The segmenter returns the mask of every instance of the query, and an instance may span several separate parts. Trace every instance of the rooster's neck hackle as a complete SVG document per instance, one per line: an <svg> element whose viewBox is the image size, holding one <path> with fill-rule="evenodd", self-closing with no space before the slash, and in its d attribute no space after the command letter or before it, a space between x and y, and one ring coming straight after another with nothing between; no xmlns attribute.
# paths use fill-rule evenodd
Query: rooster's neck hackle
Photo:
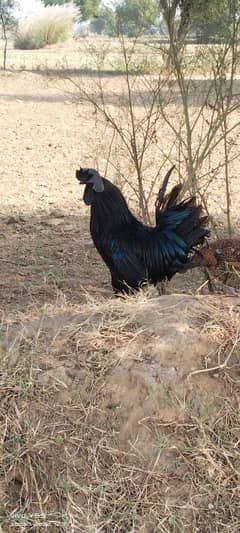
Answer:
<svg viewBox="0 0 240 533"><path fill-rule="evenodd" d="M119 189L105 179L105 189L103 193L97 194L91 208L91 219L94 225L93 230L104 232L104 231L108 232L110 228L123 225L125 226L133 222L135 219L131 212L130 212L126 201Z"/></svg>

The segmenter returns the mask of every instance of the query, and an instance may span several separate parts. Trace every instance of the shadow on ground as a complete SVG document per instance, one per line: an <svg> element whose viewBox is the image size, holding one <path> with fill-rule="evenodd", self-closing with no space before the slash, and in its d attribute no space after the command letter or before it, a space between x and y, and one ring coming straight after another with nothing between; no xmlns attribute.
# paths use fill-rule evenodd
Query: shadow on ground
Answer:
<svg viewBox="0 0 240 533"><path fill-rule="evenodd" d="M25 102L38 102L42 101L50 103L55 102L67 102L76 100L82 104L91 102L102 103L102 97L100 91L91 90L93 86L87 86L87 97L81 89L82 79L87 80L91 81L96 79L104 81L115 77L124 78L126 73L121 70L95 70L83 68L73 69L52 69L45 68L41 69L27 69L10 71L15 73L20 72L26 72L43 76L73 81L73 90L72 94L68 91L61 94L57 93L52 95L15 93L16 94L0 93L0 99L9 102L19 99ZM209 79L201 79L197 78L185 79L185 84L188 91L188 106L201 106L204 104L211 106L215 103L215 85L213 80ZM160 98L163 103L177 105L182 102L182 99L177 82L170 83L162 78L161 82ZM117 107L129 105L127 94L124 93L120 84L118 91L115 84L114 91L104 90L104 101L105 105L112 105ZM132 96L134 100L134 105L141 107L152 102L153 96L152 90L132 90ZM233 84L233 96L239 99L240 87L240 80L235 80ZM133 76L148 77L147 73L137 71L132 73ZM76 89L79 85L79 91ZM86 91L86 85L83 90Z"/></svg>
<svg viewBox="0 0 240 533"><path fill-rule="evenodd" d="M25 313L28 308L37 309L45 304L53 304L57 301L75 305L88 302L90 298L96 299L109 298L113 296L109 272L95 249L90 236L88 217L66 216L59 210L54 210L50 215L30 217L14 217L10 215L0 219L0 307L6 316L9 313ZM177 275L165 287L166 293L179 293L194 294L208 291L204 274L199 268L185 274Z"/></svg>

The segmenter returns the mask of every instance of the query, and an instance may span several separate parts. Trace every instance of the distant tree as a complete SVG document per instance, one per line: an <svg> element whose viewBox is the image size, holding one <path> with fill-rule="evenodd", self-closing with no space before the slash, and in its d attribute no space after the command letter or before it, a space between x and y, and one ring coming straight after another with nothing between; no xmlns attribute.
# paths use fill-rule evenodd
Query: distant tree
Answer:
<svg viewBox="0 0 240 533"><path fill-rule="evenodd" d="M116 6L116 21L118 29L121 33L125 33L130 37L134 37L151 26L154 22L159 14L159 4L158 0L124 0L121 4Z"/></svg>
<svg viewBox="0 0 240 533"><path fill-rule="evenodd" d="M67 3L69 3L72 1L70 0L43 0L43 2L45 6L50 5L63 5Z"/></svg>
<svg viewBox="0 0 240 533"><path fill-rule="evenodd" d="M103 33L109 36L115 36L117 32L116 27L116 12L114 9L107 7L103 6L101 7L100 7L98 15L94 17L91 21L91 25L90 27L92 31L100 34Z"/></svg>
<svg viewBox="0 0 240 533"><path fill-rule="evenodd" d="M223 40L231 30L231 25L234 12L237 17L240 9L240 0L159 0L160 9L165 20L169 31L176 42L180 45L183 43L186 36L190 30L194 31L200 40L204 40L208 42L212 40Z"/></svg>
<svg viewBox="0 0 240 533"><path fill-rule="evenodd" d="M8 35L9 31L13 29L13 28L16 23L16 21L14 17L14 8L15 10L17 4L15 0L0 0L0 24L2 32L2 38L4 39L3 60L3 69L6 70L7 54L8 39Z"/></svg>
<svg viewBox="0 0 240 533"><path fill-rule="evenodd" d="M240 1L238 0L211 0L211 2L207 2L207 0L196 0L194 7L193 5L191 20L191 28L194 30L199 41L208 43L209 42L220 42L230 40L233 26L233 21L239 19Z"/></svg>
<svg viewBox="0 0 240 533"><path fill-rule="evenodd" d="M101 0L43 0L45 5L53 5L58 4L60 5L72 2L73 3L78 7L80 8L81 18L82 22L83 21L91 20L95 16L97 16L99 12L99 8Z"/></svg>
<svg viewBox="0 0 240 533"><path fill-rule="evenodd" d="M79 7L81 15L81 20L84 21L90 20L97 16L99 12L99 8L101 0L74 0L74 3Z"/></svg>

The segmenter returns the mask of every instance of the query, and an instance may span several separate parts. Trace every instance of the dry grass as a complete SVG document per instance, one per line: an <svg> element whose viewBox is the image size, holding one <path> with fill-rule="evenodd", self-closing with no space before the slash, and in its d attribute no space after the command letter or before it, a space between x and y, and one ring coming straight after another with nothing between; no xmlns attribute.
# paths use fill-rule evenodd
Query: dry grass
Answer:
<svg viewBox="0 0 240 533"><path fill-rule="evenodd" d="M18 49L29 50L42 48L46 46L66 41L71 36L73 23L77 19L78 11L76 7L72 5L56 6L58 5L47 6L42 10L41 14L31 16L19 22L14 42L14 47Z"/></svg>
<svg viewBox="0 0 240 533"><path fill-rule="evenodd" d="M69 308L59 315L58 327L56 311L52 306L45 310L40 322L20 325L17 329L21 333L21 342L11 349L11 342L2 350L1 404L2 463L1 486L1 520L4 531L49 531L53 532L102 531L106 532L147 531L175 532L198 531L239 532L239 469L240 465L239 442L240 421L237 400L239 360L231 361L231 369L226 368L213 380L221 385L221 394L215 397L210 383L207 402L201 395L203 381L199 382L200 376L194 376L194 388L185 379L180 388L163 384L165 399L152 406L152 413L143 419L139 418L132 421L131 433L123 439L122 428L135 405L124 403L118 379L127 364L136 382L140 366L153 364L154 353L139 353L139 345L151 346L157 337L151 328L140 324L138 311L149 313L149 304L157 311L161 303L141 296L124 301L100 302L90 301L83 309ZM203 319L209 318L204 326L209 342L211 363L219 359L219 345L227 353L239 330L237 308L230 314L228 306L223 315L212 301L208 305L200 298L200 309L194 318L200 330L203 326ZM8 326L9 340L16 337L16 329ZM144 438L148 437L146 449L141 448ZM239 353L239 337L234 350ZM170 409L171 415L166 416L166 408ZM115 397L116 390L119 395L119 403Z"/></svg>
<svg viewBox="0 0 240 533"><path fill-rule="evenodd" d="M225 301L212 305L206 305L206 308L201 318L204 321L203 334L210 335L217 347L214 347L213 352L208 354L207 360L205 362L205 368L190 373L189 377L200 373L211 372L215 372L233 368L234 371L236 365L238 368L239 360L240 332L239 321L239 311L233 306L227 307L227 313L226 310ZM229 379L231 379L228 371L227 375ZM215 366L210 365L213 361ZM238 384L239 380L237 379L236 383Z"/></svg>

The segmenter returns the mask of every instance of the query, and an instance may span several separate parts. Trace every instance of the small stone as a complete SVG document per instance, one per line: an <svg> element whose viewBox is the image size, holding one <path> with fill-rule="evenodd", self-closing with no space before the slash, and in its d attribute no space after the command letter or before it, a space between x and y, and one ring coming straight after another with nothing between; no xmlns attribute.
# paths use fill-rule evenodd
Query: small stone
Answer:
<svg viewBox="0 0 240 533"><path fill-rule="evenodd" d="M62 219L56 218L51 218L53 219L49 219L41 222L43 223L41 224L48 226L58 226L62 224L63 223Z"/></svg>
<svg viewBox="0 0 240 533"><path fill-rule="evenodd" d="M64 218L65 215L64 214L61 210L56 208L57 209L53 209L50 213L50 216L56 218Z"/></svg>
<svg viewBox="0 0 240 533"><path fill-rule="evenodd" d="M76 230L77 230L76 226L69 224L65 226L64 227L64 231L69 232Z"/></svg>
<svg viewBox="0 0 240 533"><path fill-rule="evenodd" d="M72 381L72 380L69 376L67 370L64 366L60 366L52 369L42 373L39 377L39 381L41 384L46 386L53 385L65 388L67 388L71 385Z"/></svg>
<svg viewBox="0 0 240 533"><path fill-rule="evenodd" d="M10 225L11 224L15 224L19 223L19 217L11 216L7 219L6 223Z"/></svg>

